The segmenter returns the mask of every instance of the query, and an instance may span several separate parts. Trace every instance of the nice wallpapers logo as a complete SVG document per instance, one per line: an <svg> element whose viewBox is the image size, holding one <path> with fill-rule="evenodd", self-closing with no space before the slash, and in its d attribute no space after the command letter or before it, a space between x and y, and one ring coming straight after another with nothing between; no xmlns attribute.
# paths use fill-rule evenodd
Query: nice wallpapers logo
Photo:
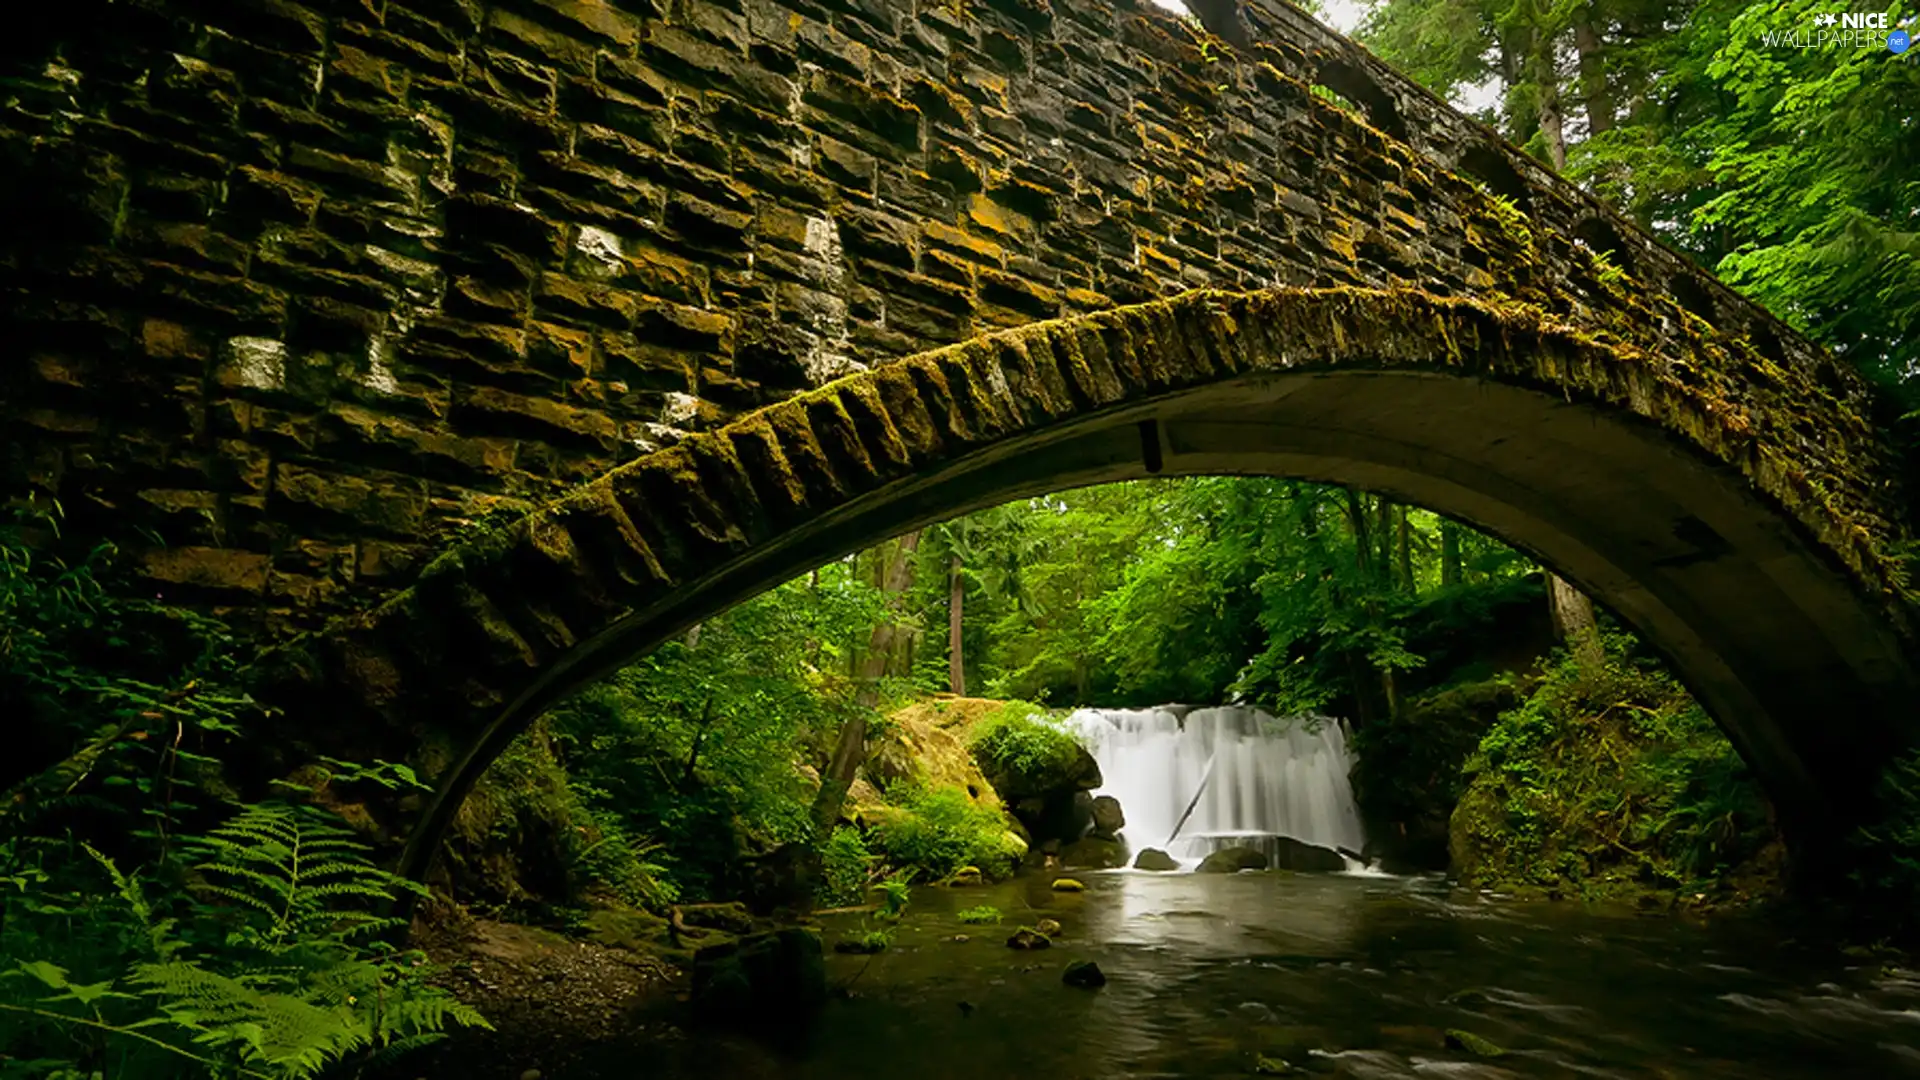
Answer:
<svg viewBox="0 0 1920 1080"><path fill-rule="evenodd" d="M1896 27L1890 25L1889 13L1883 12L1824 12L1813 15L1813 26L1796 30L1763 32L1762 37L1767 46L1806 48L1884 48L1896 55L1905 53L1912 44L1909 32L1904 26Z"/></svg>

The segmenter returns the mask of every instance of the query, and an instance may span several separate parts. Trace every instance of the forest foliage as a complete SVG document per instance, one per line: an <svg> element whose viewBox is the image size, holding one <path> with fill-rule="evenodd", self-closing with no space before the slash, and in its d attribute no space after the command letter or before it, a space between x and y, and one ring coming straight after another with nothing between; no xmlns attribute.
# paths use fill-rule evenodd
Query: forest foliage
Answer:
<svg viewBox="0 0 1920 1080"><path fill-rule="evenodd" d="M1766 803L1744 762L1696 702L1661 665L1627 634L1607 634L1605 657L1600 665L1583 664L1566 653L1558 656L1518 706L1501 713L1460 770L1464 786L1452 826L1454 871L1463 882L1483 887L1548 889L1590 899L1647 894L1647 889L1688 896L1714 894L1717 900L1740 888L1764 894L1776 888L1779 859L1761 857L1778 844Z"/></svg>
<svg viewBox="0 0 1920 1080"><path fill-rule="evenodd" d="M1887 421L1920 407L1920 234L1912 215L1920 190L1920 150L1909 105L1920 93L1920 52L1879 47L1796 47L1782 39L1815 31L1832 5L1805 0L1755 5L1744 0L1566 0L1556 3L1491 0L1384 0L1372 5L1356 36L1384 59L1446 98L1490 101L1479 117L1848 362L1888 393ZM1890 26L1918 31L1911 3L1886 6Z"/></svg>
<svg viewBox="0 0 1920 1080"><path fill-rule="evenodd" d="M429 982L424 956L389 945L392 901L418 887L376 866L367 845L338 818L297 798L242 803L223 778L221 758L258 712L234 680L237 651L227 630L215 621L126 596L112 587L113 550L99 547L72 564L47 554L60 522L55 507L0 527L0 712L21 720L0 809L0 1040L0 1077L57 1080L199 1076L305 1078L344 1063L367 1065L434 1040L450 1026L485 1024L478 1014ZM404 766L341 764L334 778L343 783L415 783Z"/></svg>
<svg viewBox="0 0 1920 1080"><path fill-rule="evenodd" d="M821 899L901 910L907 873L930 879L1011 860L1003 822L953 789L903 784L884 792L894 812L873 828L818 828L815 802L843 731L882 732L890 705L929 692L982 693L1023 702L983 725L973 746L987 760L1032 764L1064 753L1034 708L1243 700L1282 714L1325 708L1353 718L1373 791L1438 793L1388 810L1409 817L1460 800L1469 877L1591 895L1620 882L1699 888L1762 856L1770 837L1764 805L1734 752L1668 672L1613 626L1599 665L1563 653L1526 677L1544 645L1517 612L1544 612L1541 568L1491 536L1379 494L1279 479L1221 477L1108 485L1033 498L958 518L833 562L708 621L559 708L501 758L464 814L475 845L549 848L555 881L491 894L503 909L613 902L648 908L743 894L758 858L798 842L822 848ZM379 869L361 834L300 797L244 799L227 775L259 710L240 687L241 644L221 622L117 588L111 546L61 559L58 510L43 507L0 528L0 715L21 719L0 782L0 1077L44 1080L197 1075L303 1077L392 1055L483 1019L434 986L423 956L388 945L387 907L419 888ZM1445 96L1491 86L1485 121L1833 351L1885 390L1891 431L1920 404L1920 147L1909 102L1920 100L1920 51L1794 49L1764 39L1814 26L1813 0L1756 5L1725 0L1381 0L1359 31L1371 49ZM1882 911L1913 912L1920 879L1920 756L1892 762L1878 788L1883 820L1851 838L1861 893ZM1410 725L1443 695L1499 685L1497 716L1429 738ZM338 787L417 785L402 765L330 763Z"/></svg>

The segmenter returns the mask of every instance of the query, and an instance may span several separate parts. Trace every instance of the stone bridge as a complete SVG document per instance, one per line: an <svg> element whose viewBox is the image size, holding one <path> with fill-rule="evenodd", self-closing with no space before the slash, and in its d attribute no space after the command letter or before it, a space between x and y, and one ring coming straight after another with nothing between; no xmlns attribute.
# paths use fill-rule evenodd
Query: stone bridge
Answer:
<svg viewBox="0 0 1920 1080"><path fill-rule="evenodd" d="M1013 497L1148 474L1263 473L1358 485L1447 512L1524 547L1599 598L1665 650L1761 776L1802 851L1857 817L1879 761L1915 739L1916 648L1896 559L1911 520L1858 379L1777 322L1359 49L1278 0L1206 3L1207 29L1132 0L79 0L12 29L0 73L6 345L0 396L9 489L58 495L75 531L117 538L164 597L221 611L275 644L259 669L261 695L280 708L282 766L319 752L411 759L439 781L434 797L394 808L416 873L465 789L511 736L561 696L731 603L888 534Z"/></svg>

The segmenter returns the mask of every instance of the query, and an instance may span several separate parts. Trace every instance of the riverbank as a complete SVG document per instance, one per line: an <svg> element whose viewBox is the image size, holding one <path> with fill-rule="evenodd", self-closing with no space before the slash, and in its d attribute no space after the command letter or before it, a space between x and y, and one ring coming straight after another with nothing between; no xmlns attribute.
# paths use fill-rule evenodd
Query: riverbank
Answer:
<svg viewBox="0 0 1920 1080"><path fill-rule="evenodd" d="M671 973L627 999L597 1000L630 984L603 981L597 949L486 927L466 954L499 994L551 999L520 1013L543 1026L553 1051L540 1050L530 1035L463 1037L411 1061L407 1075L515 1079L536 1067L544 1080L613 1080L643 1073L661 1080L842 1080L887 1063L927 1080L1152 1075L1175 1077L1272 1074L1284 1069L1347 1076L1680 1076L1713 1079L1920 1075L1909 1035L1920 1004L1920 975L1875 956L1790 941L1780 922L1750 914L1653 916L1627 905L1498 901L1433 879L1271 872L1220 876L1118 872L1085 875L1083 892L1054 892L1043 874L973 888L917 888L885 951L869 956L834 954L831 944L867 925L860 912L819 918L833 994L798 1035L767 1039L749 1030L692 1025ZM1005 946L1015 929L1054 920L1051 948L1029 952ZM1095 961L1109 980L1097 991L1073 987L1062 978L1071 963ZM570 1047L555 1022L570 1014L583 1024ZM581 964L582 983L547 977Z"/></svg>
<svg viewBox="0 0 1920 1080"><path fill-rule="evenodd" d="M442 913L416 933L414 942L439 970L435 979L486 1015L494 1030L469 1029L402 1062L393 1076L500 1077L559 1076L593 1068L610 1053L633 1043L676 1039L683 1028L670 1008L686 991L686 969L648 950L606 945L576 934L488 919L461 918Z"/></svg>

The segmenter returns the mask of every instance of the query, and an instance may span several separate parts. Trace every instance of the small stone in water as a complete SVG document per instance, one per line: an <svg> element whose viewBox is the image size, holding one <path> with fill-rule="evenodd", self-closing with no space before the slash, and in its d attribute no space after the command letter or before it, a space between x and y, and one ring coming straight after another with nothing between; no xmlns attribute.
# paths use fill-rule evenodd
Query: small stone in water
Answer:
<svg viewBox="0 0 1920 1080"><path fill-rule="evenodd" d="M1063 982L1068 986L1085 989L1097 989L1107 984L1107 978L1095 962L1089 961L1077 961L1068 964L1063 974Z"/></svg>
<svg viewBox="0 0 1920 1080"><path fill-rule="evenodd" d="M1024 950L1033 950L1049 948L1051 943L1049 938L1033 929L1023 927L1018 930L1008 939L1007 944L1009 948Z"/></svg>
<svg viewBox="0 0 1920 1080"><path fill-rule="evenodd" d="M1288 1075L1298 1071L1284 1060L1256 1054L1254 1068L1255 1073L1261 1075Z"/></svg>
<svg viewBox="0 0 1920 1080"><path fill-rule="evenodd" d="M1060 935L1063 928L1059 922L1050 918L1043 918L1036 923L1034 928L1040 933L1052 937Z"/></svg>
<svg viewBox="0 0 1920 1080"><path fill-rule="evenodd" d="M950 941L957 943L965 943L970 941L970 936L966 934L956 934L951 937Z"/></svg>
<svg viewBox="0 0 1920 1080"><path fill-rule="evenodd" d="M1086 887L1082 882L1071 878L1060 878L1053 881L1051 887L1054 892L1069 892L1073 893L1084 892Z"/></svg>
<svg viewBox="0 0 1920 1080"><path fill-rule="evenodd" d="M1505 1055L1505 1051L1491 1041L1467 1031L1456 1029L1448 1029L1445 1036L1446 1045L1450 1048L1467 1052L1480 1057L1497 1058Z"/></svg>

